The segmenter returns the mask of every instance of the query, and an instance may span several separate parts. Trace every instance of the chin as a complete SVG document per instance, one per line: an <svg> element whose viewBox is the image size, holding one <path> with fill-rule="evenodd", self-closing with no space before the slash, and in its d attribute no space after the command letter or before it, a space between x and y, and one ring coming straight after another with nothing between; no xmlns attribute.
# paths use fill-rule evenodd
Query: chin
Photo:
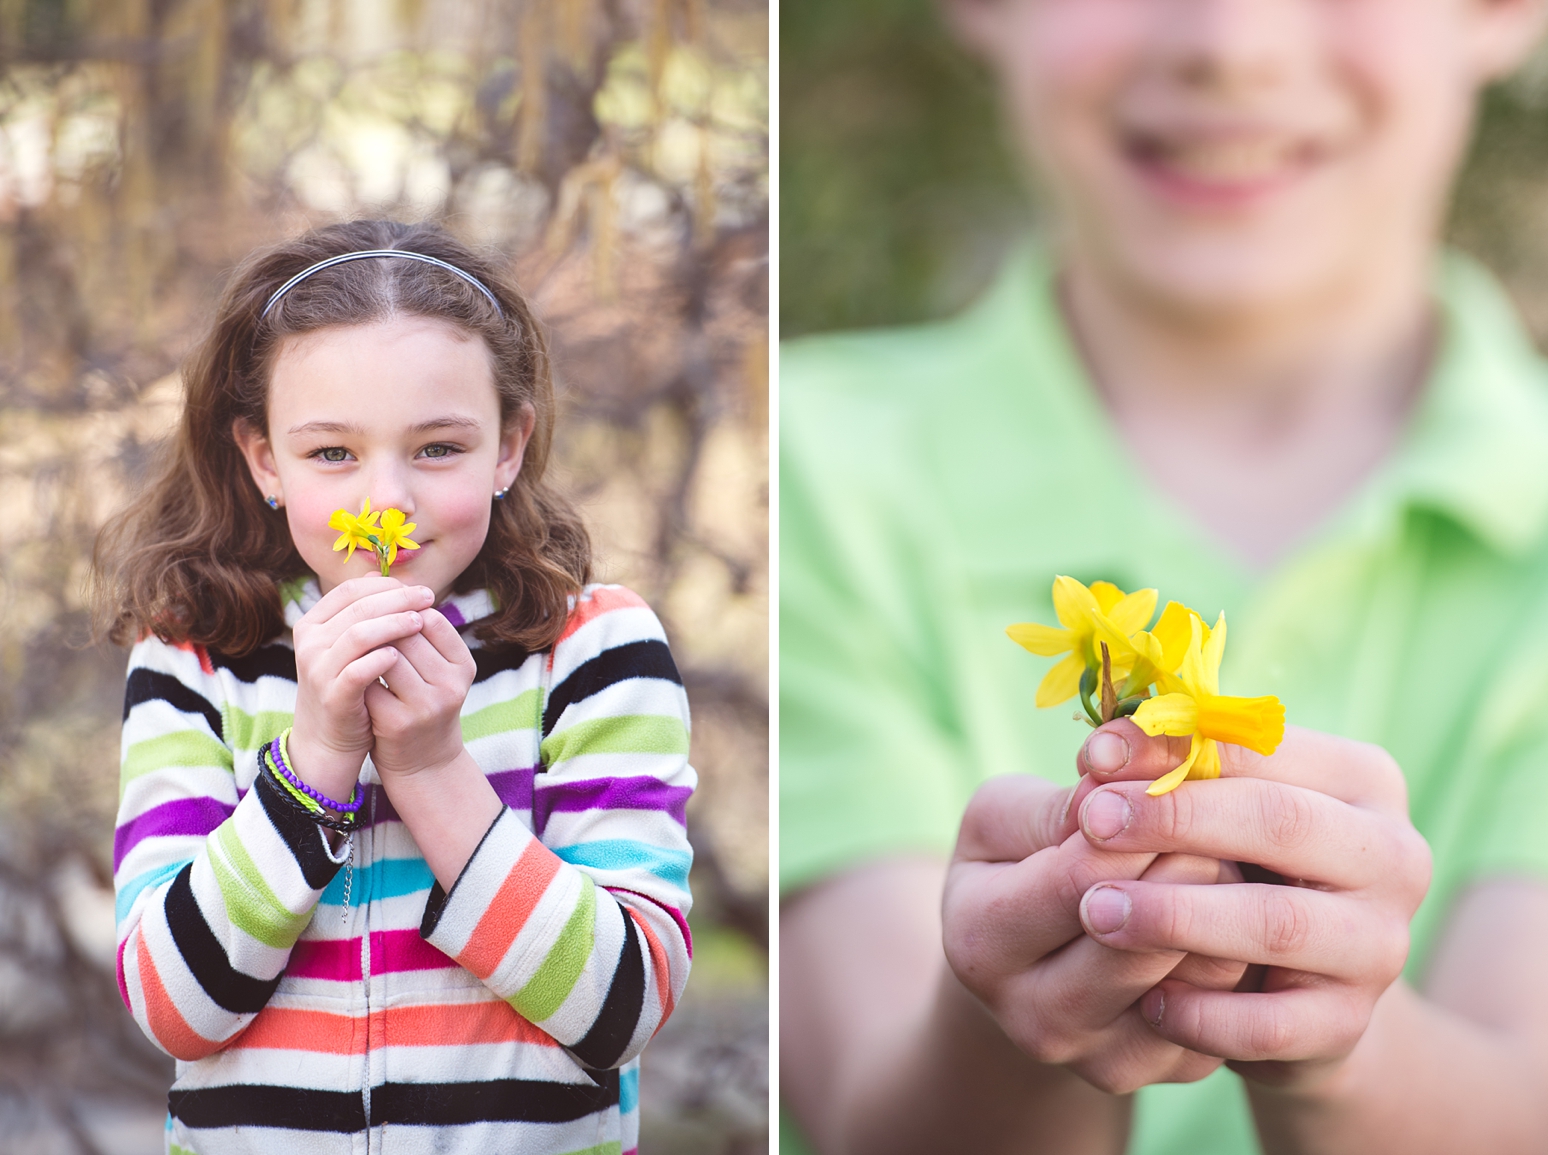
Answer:
<svg viewBox="0 0 1548 1155"><path fill-rule="evenodd" d="M1170 245L1137 244L1125 251L1109 249L1110 268L1134 289L1164 309L1200 320L1216 319L1224 321L1296 305L1335 290L1347 279L1347 269L1325 245L1307 241L1298 229L1268 237L1232 236L1187 239Z"/></svg>

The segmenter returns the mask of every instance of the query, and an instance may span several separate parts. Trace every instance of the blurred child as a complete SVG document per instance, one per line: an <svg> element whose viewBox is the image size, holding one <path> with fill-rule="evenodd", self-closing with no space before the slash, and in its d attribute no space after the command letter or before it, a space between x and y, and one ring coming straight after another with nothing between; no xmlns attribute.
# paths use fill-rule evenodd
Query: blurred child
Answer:
<svg viewBox="0 0 1548 1155"><path fill-rule="evenodd" d="M1525 57L1545 16L1541 0L946 0L949 20L999 77L1007 110L1051 200L1058 226L1046 254L1019 254L979 304L945 324L797 341L781 357L781 1052L785 1150L837 1152L1440 1153L1548 1148L1548 983L1548 710L1548 377L1501 292L1481 269L1436 244L1480 88ZM1075 723L1031 705L1045 666L1004 639L1007 624L1052 617L1047 592L1056 573L1149 587L1232 623L1226 692L1279 695L1297 728L1270 759L1228 746L1223 776L1152 798L1143 789L1188 749L1119 720L1093 733L1073 759Z"/></svg>
<svg viewBox="0 0 1548 1155"><path fill-rule="evenodd" d="M213 328L186 368L187 405L160 474L99 543L103 606L118 641L133 641L126 692L121 800L115 839L120 991L141 1028L178 1062L167 1125L169 1151L621 1152L636 1148L639 1053L681 996L688 971L687 704L659 622L639 598L621 587L588 585L590 542L575 512L543 480L555 405L542 336L524 300L489 264L434 226L360 221L323 228L250 257L220 299Z"/></svg>

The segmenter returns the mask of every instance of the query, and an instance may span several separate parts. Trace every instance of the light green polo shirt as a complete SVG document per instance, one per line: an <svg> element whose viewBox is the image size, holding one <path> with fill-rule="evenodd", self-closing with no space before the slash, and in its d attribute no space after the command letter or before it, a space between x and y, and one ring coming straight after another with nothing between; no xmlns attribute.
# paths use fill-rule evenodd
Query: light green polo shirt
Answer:
<svg viewBox="0 0 1548 1155"><path fill-rule="evenodd" d="M1029 619L1053 623L1050 584L1057 573L1158 590L1232 626L1221 686L1226 693L1279 695L1292 723L1381 743L1405 768L1414 822L1434 849L1435 879L1417 918L1408 975L1416 980L1457 889L1479 876L1548 872L1548 374L1498 286L1478 267L1455 255L1439 261L1435 281L1444 332L1431 380L1399 448L1317 536L1269 574L1253 573L1135 471L1097 399L1061 319L1046 263L1018 256L979 304L944 324L797 340L782 351L780 514L780 866L786 892L872 857L919 850L948 855L966 799L986 776L1021 771L1069 784L1084 730L1067 709L1035 709L1035 687L1050 664L1009 642L1004 626ZM1131 1152L1147 1155L1237 1155L1258 1150L1240 1080L1224 1069L1201 1083L1140 1091ZM801 1151L787 1115L781 1151ZM1209 453L1203 442L1175 446L1177 453Z"/></svg>

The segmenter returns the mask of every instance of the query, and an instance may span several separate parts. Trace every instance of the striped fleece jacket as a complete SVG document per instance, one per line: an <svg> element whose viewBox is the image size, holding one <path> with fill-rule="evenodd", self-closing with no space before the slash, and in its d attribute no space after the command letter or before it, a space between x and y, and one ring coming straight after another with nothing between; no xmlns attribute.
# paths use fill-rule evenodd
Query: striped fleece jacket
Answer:
<svg viewBox="0 0 1548 1155"><path fill-rule="evenodd" d="M115 856L119 985L126 1005L153 1042L178 1060L166 1127L169 1152L335 1153L502 1152L625 1155L638 1145L638 1054L681 997L690 962L686 803L693 788L686 699L658 619L635 594L613 585L584 590L552 651L527 655L482 650L467 627L491 608L486 593L459 596L441 608L470 644L478 671L461 713L464 741L505 804L448 895L435 880L367 760L361 778L370 785L349 871L316 826L257 771L257 749L291 723L298 688L290 632L241 659L148 638L133 648L128 669ZM285 590L290 626L319 598L314 580Z"/></svg>

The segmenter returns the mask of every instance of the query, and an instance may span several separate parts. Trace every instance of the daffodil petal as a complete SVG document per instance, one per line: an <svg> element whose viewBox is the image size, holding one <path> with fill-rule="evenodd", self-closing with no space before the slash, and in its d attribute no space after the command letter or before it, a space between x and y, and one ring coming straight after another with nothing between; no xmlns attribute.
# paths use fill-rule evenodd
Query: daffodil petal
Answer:
<svg viewBox="0 0 1548 1155"><path fill-rule="evenodd" d="M1111 608L1104 607L1104 612L1113 625L1127 637L1141 630L1148 625L1155 609L1159 593L1154 589L1141 589L1125 596Z"/></svg>
<svg viewBox="0 0 1548 1155"><path fill-rule="evenodd" d="M1018 623L1008 627L1005 632L1012 640L1025 649L1040 656L1049 657L1071 651L1074 645L1074 636L1071 630L1047 626L1040 623Z"/></svg>
<svg viewBox="0 0 1548 1155"><path fill-rule="evenodd" d="M1191 621L1194 613L1180 602L1169 601L1156 624L1149 632L1159 645L1159 657L1152 662L1160 669L1173 674L1178 671L1186 654L1191 638Z"/></svg>
<svg viewBox="0 0 1548 1155"><path fill-rule="evenodd" d="M1060 575L1055 578L1052 594L1056 616L1062 625L1073 630L1079 630L1087 625L1092 614L1100 612L1098 601L1083 584L1071 577Z"/></svg>
<svg viewBox="0 0 1548 1155"><path fill-rule="evenodd" d="M1113 583L1103 580L1097 580L1090 585L1089 591L1095 600L1099 609L1104 613L1110 612L1112 608L1120 603L1125 596L1122 590Z"/></svg>
<svg viewBox="0 0 1548 1155"><path fill-rule="evenodd" d="M1220 777L1221 765L1218 744L1215 740L1195 735L1195 744L1198 748L1198 755L1189 771L1188 778L1192 780L1201 780L1216 779Z"/></svg>
<svg viewBox="0 0 1548 1155"><path fill-rule="evenodd" d="M1267 696L1253 698L1215 695L1197 701L1198 731L1210 738L1246 747L1264 755L1272 754L1283 738L1285 719L1284 707L1277 697Z"/></svg>
<svg viewBox="0 0 1548 1155"><path fill-rule="evenodd" d="M416 550L420 548L420 544L412 541L405 537L400 539L397 544L400 548L410 550Z"/></svg>
<svg viewBox="0 0 1548 1155"><path fill-rule="evenodd" d="M1202 655L1203 676L1201 680L1201 688L1208 694L1219 694L1219 671L1223 658L1227 637L1225 614L1222 610L1214 629L1206 631L1202 639Z"/></svg>
<svg viewBox="0 0 1548 1155"><path fill-rule="evenodd" d="M1189 753L1182 764L1155 781L1146 790L1148 796L1159 796L1171 791L1188 778L1202 750L1202 742L1196 734Z"/></svg>
<svg viewBox="0 0 1548 1155"><path fill-rule="evenodd" d="M1203 656L1204 637L1208 628L1196 614L1190 616L1190 641L1185 655L1178 670L1178 675L1191 694L1218 693L1218 689L1210 690L1206 688L1208 677Z"/></svg>
<svg viewBox="0 0 1548 1155"><path fill-rule="evenodd" d="M1080 678L1085 668L1084 662L1079 655L1071 654L1052 667L1044 677L1037 690L1035 702L1038 707L1051 707L1066 701L1075 696L1079 691Z"/></svg>
<svg viewBox="0 0 1548 1155"><path fill-rule="evenodd" d="M1199 709L1196 700L1188 694L1170 693L1147 699L1141 703L1133 716L1134 722L1150 737L1162 735L1181 736L1195 733L1198 728Z"/></svg>

